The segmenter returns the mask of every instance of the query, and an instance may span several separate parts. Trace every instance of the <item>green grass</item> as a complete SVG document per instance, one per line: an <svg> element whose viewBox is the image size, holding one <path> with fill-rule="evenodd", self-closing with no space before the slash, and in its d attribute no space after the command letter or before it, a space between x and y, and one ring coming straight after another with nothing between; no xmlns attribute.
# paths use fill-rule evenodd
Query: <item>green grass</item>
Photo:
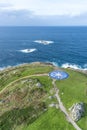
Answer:
<svg viewBox="0 0 87 130"><path fill-rule="evenodd" d="M70 70L66 70L67 73L68 71L69 77L69 78L65 80L61 81L57 81L56 83L60 91L60 95L61 99L62 100L64 104L67 109L67 110L75 103L79 102L83 102L85 105L85 116L83 118L82 117L80 121L78 121L78 125L85 130L87 129L87 123L86 125L87 119L87 113L86 115L87 111L87 96L86 92L87 86L87 75L83 74L82 73Z"/></svg>
<svg viewBox="0 0 87 130"><path fill-rule="evenodd" d="M40 83L41 81L42 85L43 87L44 85L43 89L47 91L49 94L50 89L54 88L53 87L52 84L52 80L47 76L40 76L36 77L38 76L34 77L36 76L32 77L34 79L35 78L39 80Z"/></svg>
<svg viewBox="0 0 87 130"><path fill-rule="evenodd" d="M8 71L2 71L0 74L0 90L1 90L11 82L12 82L20 78L31 75L37 74L48 73L53 70L53 67L52 66L38 65L29 65L26 67L27 66L23 67L25 66L21 67L18 67L17 69L17 67ZM16 74L14 74L14 71L16 71Z"/></svg>
<svg viewBox="0 0 87 130"><path fill-rule="evenodd" d="M61 111L54 108L50 108L50 109L38 118L35 122L31 124L27 127L22 130L75 130L72 125L67 122L64 115Z"/></svg>
<svg viewBox="0 0 87 130"><path fill-rule="evenodd" d="M38 108L37 111L33 108L33 106L29 107L23 109L15 110L16 109L7 112L3 114L0 118L0 130L12 130L16 128L16 126L18 126L19 124L19 127L22 123L26 125L30 124L35 121L38 117L42 108Z"/></svg>
<svg viewBox="0 0 87 130"><path fill-rule="evenodd" d="M57 102L55 98L51 99L47 99L51 94L53 97L54 93L52 83L52 79L49 78L51 77L45 76L35 76L30 78L30 79L32 79L33 83L20 84L22 83L20 82L24 80L20 80L11 85L1 94L0 95L0 100L5 99L7 102L0 104L0 130L50 130L74 130L73 126L66 120L65 115L58 109L54 108L50 108L47 106L53 102ZM65 71L69 74L69 78L61 81L56 81L57 87L58 87L60 91L59 92L61 99L64 105L67 109L68 110L74 103L79 102L84 102L85 106L85 116L79 121L76 123L83 129L81 130L86 130L87 128L87 75L68 69L62 69ZM18 67L13 68L0 72L0 91L4 88L10 83L14 81L23 77L31 75L36 74L48 73L54 69L54 67L52 66L41 64L31 64L29 65L25 65ZM34 85L38 82L42 83L42 88L38 88ZM44 112L44 106L48 110ZM13 108L18 108L19 109L15 109ZM29 79L29 78L25 78L25 79ZM53 90L53 94L51 93ZM16 71L16 73L13 72ZM15 95L15 100L14 98Z"/></svg>

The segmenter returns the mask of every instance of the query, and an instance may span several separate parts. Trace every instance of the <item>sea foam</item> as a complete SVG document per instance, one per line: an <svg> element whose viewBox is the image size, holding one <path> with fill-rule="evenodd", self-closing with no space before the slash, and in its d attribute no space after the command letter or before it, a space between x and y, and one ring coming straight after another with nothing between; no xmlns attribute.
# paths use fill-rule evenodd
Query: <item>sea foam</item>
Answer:
<svg viewBox="0 0 87 130"><path fill-rule="evenodd" d="M11 68L13 66L8 65L10 66L2 67L0 67L0 71L4 71L3 70Z"/></svg>
<svg viewBox="0 0 87 130"><path fill-rule="evenodd" d="M67 63L64 64L63 63L61 67L65 68L69 68L78 69L82 69L79 65Z"/></svg>
<svg viewBox="0 0 87 130"><path fill-rule="evenodd" d="M57 62L49 62L51 63L55 66L57 66L63 68L70 68L76 70L82 70L86 71L87 69L87 64L86 64L82 67L79 65L67 63L65 63L60 66L59 65Z"/></svg>
<svg viewBox="0 0 87 130"><path fill-rule="evenodd" d="M86 65L84 68L84 66L82 67L79 65L67 63L64 64L63 63L61 67L64 68L71 68L77 70L87 70L87 69Z"/></svg>
<svg viewBox="0 0 87 130"><path fill-rule="evenodd" d="M37 50L38 49L34 48L32 49L27 49L19 50L20 52L25 53L29 53L33 52Z"/></svg>
<svg viewBox="0 0 87 130"><path fill-rule="evenodd" d="M42 44L47 45L54 43L53 41L43 40L35 40L34 42Z"/></svg>

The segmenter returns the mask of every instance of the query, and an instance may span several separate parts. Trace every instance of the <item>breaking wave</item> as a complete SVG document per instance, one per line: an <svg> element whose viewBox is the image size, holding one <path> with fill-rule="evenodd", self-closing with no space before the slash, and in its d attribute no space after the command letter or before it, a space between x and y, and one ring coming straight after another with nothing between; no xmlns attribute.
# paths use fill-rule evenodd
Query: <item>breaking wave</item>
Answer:
<svg viewBox="0 0 87 130"><path fill-rule="evenodd" d="M58 63L54 62L49 62L51 63L55 66L61 67L64 68L71 68L77 70L87 70L87 64L84 64L82 68L80 65L79 65L67 63L65 63L60 66L59 65Z"/></svg>
<svg viewBox="0 0 87 130"><path fill-rule="evenodd" d="M35 51L38 50L34 48L32 49L27 49L19 50L20 52L25 53L30 53Z"/></svg>
<svg viewBox="0 0 87 130"><path fill-rule="evenodd" d="M0 71L2 71L11 67L13 67L9 65L9 66L4 67L0 67Z"/></svg>
<svg viewBox="0 0 87 130"><path fill-rule="evenodd" d="M82 69L81 66L74 64L65 63L64 65L63 63L61 67L66 68L78 69Z"/></svg>
<svg viewBox="0 0 87 130"><path fill-rule="evenodd" d="M73 64L65 63L64 65L63 63L61 67L64 68L71 68L77 70L87 70L87 66L84 65L82 68L80 65Z"/></svg>
<svg viewBox="0 0 87 130"><path fill-rule="evenodd" d="M34 42L42 44L47 45L54 43L54 41L42 40L35 40Z"/></svg>

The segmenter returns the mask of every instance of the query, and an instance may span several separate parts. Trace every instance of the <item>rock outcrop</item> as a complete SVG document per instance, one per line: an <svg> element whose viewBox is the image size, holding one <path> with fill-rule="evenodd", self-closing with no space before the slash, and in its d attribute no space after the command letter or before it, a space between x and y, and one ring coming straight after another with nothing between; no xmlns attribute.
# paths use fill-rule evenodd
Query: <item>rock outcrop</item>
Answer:
<svg viewBox="0 0 87 130"><path fill-rule="evenodd" d="M69 107L70 113L70 114L73 120L76 121L80 120L80 119L84 114L84 103L80 102L82 103L78 103L74 104L70 109Z"/></svg>
<svg viewBox="0 0 87 130"><path fill-rule="evenodd" d="M42 84L39 82L35 85L40 88L41 86L42 88Z"/></svg>

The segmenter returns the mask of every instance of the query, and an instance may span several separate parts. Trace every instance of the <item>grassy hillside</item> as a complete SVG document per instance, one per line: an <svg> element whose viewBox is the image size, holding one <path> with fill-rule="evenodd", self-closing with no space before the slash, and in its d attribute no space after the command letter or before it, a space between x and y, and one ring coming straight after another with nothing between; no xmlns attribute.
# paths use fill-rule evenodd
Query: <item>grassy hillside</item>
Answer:
<svg viewBox="0 0 87 130"><path fill-rule="evenodd" d="M60 91L60 96L63 102L67 109L68 110L72 105L73 104L77 102L83 102L85 106L85 116L79 121L78 122L79 126L83 129L81 130L86 130L87 128L87 75L85 74L80 73L82 72L78 72L71 70L65 70L67 73L68 71L69 77L67 80L59 81L56 82L58 87Z"/></svg>
<svg viewBox="0 0 87 130"><path fill-rule="evenodd" d="M7 69L0 72L0 130L40 130L38 129L45 130L74 130L74 128L67 120L65 116L60 110L58 107L50 107L50 104L57 104L57 100L54 96L54 89L52 85L52 80L48 75L48 73L57 68L49 64L35 63L31 63L33 64L27 64ZM87 119L87 75L82 73L78 72L68 69L64 70L69 74L69 78L65 80L61 81L56 81L57 87L59 88L60 92L59 92L61 99L63 102L68 111L69 107L70 107L74 104L72 103L80 102L84 102L85 106L85 115L81 120L77 122L78 124L82 129L82 130L86 130L87 128L87 123L86 125ZM50 96L54 98L49 98Z"/></svg>
<svg viewBox="0 0 87 130"><path fill-rule="evenodd" d="M72 125L67 122L65 117L63 113L58 109L54 108L49 108L48 111L47 111L37 119L34 123L30 125L26 128L22 129L25 130L40 130L38 129L45 130L75 130Z"/></svg>

